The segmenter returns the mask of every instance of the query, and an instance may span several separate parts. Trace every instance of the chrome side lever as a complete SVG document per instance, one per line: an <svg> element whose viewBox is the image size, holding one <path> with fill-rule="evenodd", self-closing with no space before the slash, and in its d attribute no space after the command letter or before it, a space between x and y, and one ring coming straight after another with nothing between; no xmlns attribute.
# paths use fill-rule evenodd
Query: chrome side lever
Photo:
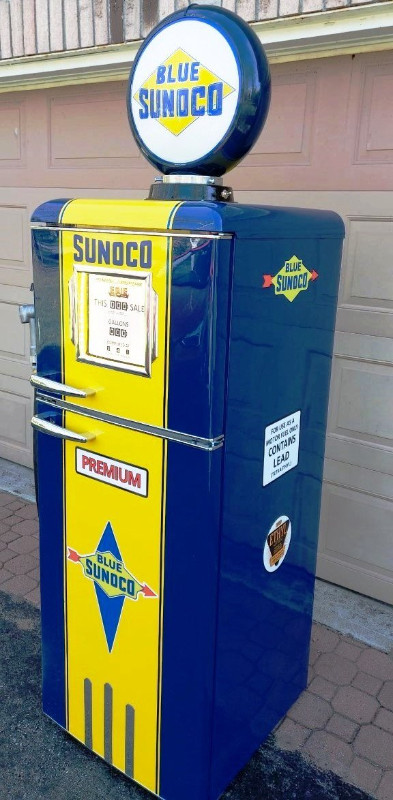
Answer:
<svg viewBox="0 0 393 800"><path fill-rule="evenodd" d="M25 324L29 322L30 330L30 361L32 369L36 369L37 362L36 349L36 339L35 316L35 308L33 304L25 304L19 306L19 315L21 323Z"/></svg>
<svg viewBox="0 0 393 800"><path fill-rule="evenodd" d="M34 415L31 420L31 424L34 429L40 432L48 434L55 437L79 443L85 443L96 438L94 433L85 433L81 434L53 423L39 415Z"/></svg>
<svg viewBox="0 0 393 800"><path fill-rule="evenodd" d="M30 379L30 383L37 389L43 389L54 393L72 397L85 398L96 393L94 389L81 389L67 385L39 375L33 374Z"/></svg>

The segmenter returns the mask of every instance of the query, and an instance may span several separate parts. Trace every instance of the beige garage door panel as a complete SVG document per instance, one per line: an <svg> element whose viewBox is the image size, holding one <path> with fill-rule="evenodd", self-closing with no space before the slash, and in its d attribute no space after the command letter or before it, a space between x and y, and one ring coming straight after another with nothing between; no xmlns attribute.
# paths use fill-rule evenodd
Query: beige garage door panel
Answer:
<svg viewBox="0 0 393 800"><path fill-rule="evenodd" d="M32 395L28 381L2 374L0 378L0 430L1 456L10 460L28 466L32 466L32 436L30 423L32 407Z"/></svg>
<svg viewBox="0 0 393 800"><path fill-rule="evenodd" d="M29 216L26 205L14 205L0 200L0 283L14 286L29 287L31 283L31 253L29 227Z"/></svg>
<svg viewBox="0 0 393 800"><path fill-rule="evenodd" d="M0 456L27 466L32 466L32 439L30 421L32 409L32 393L29 382L31 370L29 361L30 347L28 326L22 326L19 321L18 306L22 303L31 302L31 295L28 290L14 286L0 284Z"/></svg>
<svg viewBox="0 0 393 800"><path fill-rule="evenodd" d="M320 551L318 561L318 568L325 579L346 586L361 593L376 597L388 603L392 603L393 554L391 545L393 504L390 500L360 493L333 483L326 482L322 506L320 536Z"/></svg>
<svg viewBox="0 0 393 800"><path fill-rule="evenodd" d="M340 301L340 308L352 307L375 311L381 309L393 310L393 286L391 266L391 260L393 248L393 215L381 219L375 218L373 213L369 218L363 218L349 217L347 226L346 259L346 267L341 286Z"/></svg>
<svg viewBox="0 0 393 800"><path fill-rule="evenodd" d="M59 187L77 189L81 188L140 189L147 190L154 177L155 173L142 156L131 135L127 117L125 100L127 83L122 81L109 84L86 85L0 95L0 152L4 154L0 159L0 185L4 187Z"/></svg>
<svg viewBox="0 0 393 800"><path fill-rule="evenodd" d="M372 446L362 440L358 440L332 433L328 428L328 435L326 443L325 457L326 462L330 459L347 463L349 465L359 466L369 470L375 470L376 464L379 466L376 472L377 476L384 474L393 475L393 449L390 447L384 447Z"/></svg>
<svg viewBox="0 0 393 800"><path fill-rule="evenodd" d="M24 95L20 95L16 93L13 95L4 95L1 99L0 132L0 140L1 144L0 153L0 169L21 169L25 164L24 160L25 152L25 135L26 131L25 116L25 106Z"/></svg>
<svg viewBox="0 0 393 800"><path fill-rule="evenodd" d="M393 398L393 371L392 366L374 364L362 361L349 360L336 356L333 368L330 401L330 408L329 431L349 437L382 446L389 447L393 438L393 417L392 408L393 404L389 402L389 398ZM379 467L376 462L375 468Z"/></svg>
<svg viewBox="0 0 393 800"><path fill-rule="evenodd" d="M373 189L390 191L393 184L393 52L368 54L274 65L272 71L273 78L271 107L267 123L251 154L231 174L231 183L235 189L288 190L302 191L341 190L369 191Z"/></svg>

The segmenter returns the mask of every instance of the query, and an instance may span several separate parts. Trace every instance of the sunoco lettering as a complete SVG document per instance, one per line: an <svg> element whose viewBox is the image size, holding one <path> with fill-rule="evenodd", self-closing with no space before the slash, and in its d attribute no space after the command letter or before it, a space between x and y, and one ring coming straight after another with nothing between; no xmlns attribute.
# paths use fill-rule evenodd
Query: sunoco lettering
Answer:
<svg viewBox="0 0 393 800"><path fill-rule="evenodd" d="M149 240L144 240L140 242L130 241L125 242L121 241L108 241L87 237L80 234L74 234L74 252L73 257L75 262L121 266L125 265L131 267L151 268L152 264L152 242Z"/></svg>
<svg viewBox="0 0 393 800"><path fill-rule="evenodd" d="M101 475L115 481L141 488L141 473L134 473L130 470L126 468L120 467L114 464L108 465L105 461L84 455L82 455L82 470Z"/></svg>
<svg viewBox="0 0 393 800"><path fill-rule="evenodd" d="M282 274L278 273L276 277L276 288L277 292L284 292L293 289L306 289L308 285L309 273L305 271L305 273L298 275L299 274L292 275Z"/></svg>
<svg viewBox="0 0 393 800"><path fill-rule="evenodd" d="M140 104L139 115L141 119L151 118L156 119L170 117L199 117L204 115L213 116L218 116L222 115L223 93L223 82L215 82L207 86L197 86L190 88L162 89L156 89L140 88L138 98Z"/></svg>
<svg viewBox="0 0 393 800"><path fill-rule="evenodd" d="M96 564L92 559L86 558L86 575L96 580L108 585L132 598L135 598L135 584L132 579L128 579L116 573L111 565L114 563L120 567L119 572L122 570L122 564L118 564L109 559L110 565L108 569L104 568L101 563L107 563L105 558L97 552L97 561L100 563Z"/></svg>

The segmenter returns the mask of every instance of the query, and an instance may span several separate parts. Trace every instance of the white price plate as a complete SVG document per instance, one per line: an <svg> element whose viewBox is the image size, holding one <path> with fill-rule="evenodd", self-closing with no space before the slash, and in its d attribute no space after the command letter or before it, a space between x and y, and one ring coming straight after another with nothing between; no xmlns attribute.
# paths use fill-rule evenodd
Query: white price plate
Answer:
<svg viewBox="0 0 393 800"><path fill-rule="evenodd" d="M78 360L150 376L152 362L157 356L157 297L151 285L151 274L113 271L97 272L94 268L84 267L74 267L74 274L69 284L71 327L71 337L77 348L77 356Z"/></svg>
<svg viewBox="0 0 393 800"><path fill-rule="evenodd" d="M145 366L148 332L148 302L146 281L135 278L90 274L88 288L88 340L87 355L103 358L129 365L136 365L141 367Z"/></svg>

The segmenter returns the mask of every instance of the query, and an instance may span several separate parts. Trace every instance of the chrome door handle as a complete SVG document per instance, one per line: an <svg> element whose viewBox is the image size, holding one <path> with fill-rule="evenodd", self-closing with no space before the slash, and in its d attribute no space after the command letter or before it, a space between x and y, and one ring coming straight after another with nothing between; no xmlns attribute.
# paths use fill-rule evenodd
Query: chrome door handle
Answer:
<svg viewBox="0 0 393 800"><path fill-rule="evenodd" d="M36 341L35 311L35 304L25 304L19 306L19 315L21 323L25 324L29 322L30 330L30 362L33 369L36 369L37 362ZM33 283L30 289L33 292Z"/></svg>
<svg viewBox="0 0 393 800"><path fill-rule="evenodd" d="M49 390L55 393L75 397L84 398L95 394L95 389L80 389L34 374L30 379L31 384L36 388Z"/></svg>
<svg viewBox="0 0 393 800"><path fill-rule="evenodd" d="M80 443L85 443L96 438L94 434L87 433L81 434L55 424L37 415L32 417L31 424L35 430L48 434L55 437Z"/></svg>

